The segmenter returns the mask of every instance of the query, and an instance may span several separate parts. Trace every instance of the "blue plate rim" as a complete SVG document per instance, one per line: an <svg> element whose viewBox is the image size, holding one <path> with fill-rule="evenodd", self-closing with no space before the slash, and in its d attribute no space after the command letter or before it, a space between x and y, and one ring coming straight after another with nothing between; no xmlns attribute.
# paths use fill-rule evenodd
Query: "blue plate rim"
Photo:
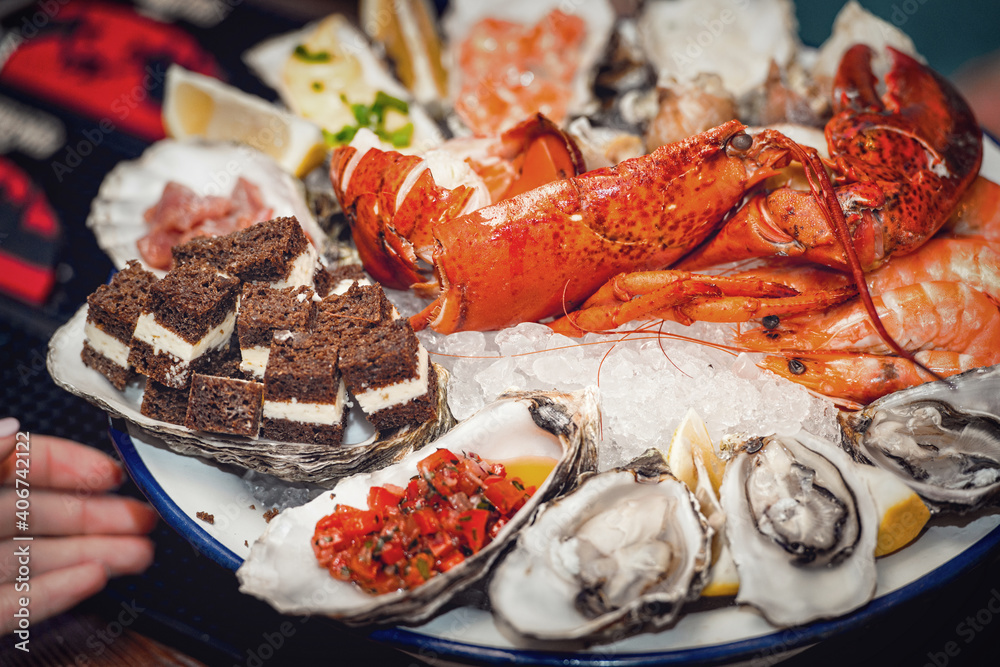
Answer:
<svg viewBox="0 0 1000 667"><path fill-rule="evenodd" d="M551 651L483 646L430 636L400 626L370 631L369 638L377 642L390 644L404 651L475 661L481 664L561 665L640 667L650 665L714 664L758 657L770 657L810 645L864 626L898 606L941 587L984 560L1000 543L1000 525L962 552L917 580L870 602L865 607L843 617L782 630L759 637L723 644L662 652L616 653ZM140 456L129 434L115 426L113 419L109 422L109 435L123 462L136 484L167 523L202 553L229 570L235 571L243 562L241 558L218 542L184 512L163 489ZM782 650L777 654L773 650L776 646Z"/></svg>

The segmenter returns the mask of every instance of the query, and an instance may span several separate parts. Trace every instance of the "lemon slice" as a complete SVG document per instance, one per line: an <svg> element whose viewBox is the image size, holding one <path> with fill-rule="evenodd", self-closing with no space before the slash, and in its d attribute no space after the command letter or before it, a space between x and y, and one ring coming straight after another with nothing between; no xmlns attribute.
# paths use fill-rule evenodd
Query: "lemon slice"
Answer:
<svg viewBox="0 0 1000 667"><path fill-rule="evenodd" d="M714 493L718 494L725 468L725 464L716 453L704 422L695 409L689 408L673 435L667 454L667 461L672 473L682 481L694 492L697 486L697 473L695 465L696 458L703 463Z"/></svg>
<svg viewBox="0 0 1000 667"><path fill-rule="evenodd" d="M917 537L930 518L930 510L917 494L891 473L876 467L867 465L858 465L857 470L867 484L873 495L880 522L875 553L876 557L890 554L905 546Z"/></svg>
<svg viewBox="0 0 1000 667"><path fill-rule="evenodd" d="M200 137L213 140L236 141L249 145L272 157L279 165L300 178L323 162L327 149L321 129L309 121L282 110L262 98L244 92L210 77L193 72L176 65L170 65L166 77L163 122L168 135L175 138Z"/></svg>

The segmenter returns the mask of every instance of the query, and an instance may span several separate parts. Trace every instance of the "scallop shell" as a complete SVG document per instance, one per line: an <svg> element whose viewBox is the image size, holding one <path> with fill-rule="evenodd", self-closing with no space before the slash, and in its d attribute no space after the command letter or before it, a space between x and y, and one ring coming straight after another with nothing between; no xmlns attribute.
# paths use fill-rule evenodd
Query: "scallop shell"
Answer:
<svg viewBox="0 0 1000 667"><path fill-rule="evenodd" d="M265 600L282 613L325 614L352 625L400 623L417 624L425 621L460 591L483 577L520 529L531 521L537 507L575 482L579 472L595 469L599 411L595 388L569 394L549 392L517 392L503 395L438 439L435 444L456 453L472 452L492 461L539 454L560 459L558 464L532 497L482 550L414 589L371 596L349 582L338 581L316 562L311 543L317 521L331 512L337 503L366 508L369 488L388 483L405 486L417 470L417 464L427 453L415 451L394 465L372 473L358 475L341 481L330 494L324 493L305 505L284 511L268 524L266 531L253 545L249 556L237 572L241 591Z"/></svg>
<svg viewBox="0 0 1000 667"><path fill-rule="evenodd" d="M410 119L415 127L411 147L400 149L386 148L406 152L419 153L443 143L443 135L435 122L403 85L390 74L386 65L373 50L368 39L343 16L334 14L323 20L336 22L336 33L344 51L358 59L364 81L394 97L408 102ZM243 60L258 78L277 92L282 102L295 113L301 113L301 107L285 81L283 75L286 64L298 45L303 44L323 21L316 21L301 29L273 37L252 47L243 54ZM325 128L334 132L340 128Z"/></svg>
<svg viewBox="0 0 1000 667"><path fill-rule="evenodd" d="M168 182L175 181L191 188L199 195L228 195L240 176L259 186L264 203L273 209L273 217L295 216L322 254L326 251L327 237L316 221L306 200L304 187L300 181L279 167L272 158L248 146L226 142L164 139L152 145L136 160L120 162L107 174L92 205L86 224L94 233L100 247L108 254L116 268L123 269L129 260L141 258L136 242L148 232L143 213L159 201ZM146 268L161 278L166 272L143 264Z"/></svg>
<svg viewBox="0 0 1000 667"><path fill-rule="evenodd" d="M389 465L448 431L455 423L447 404L448 371L436 365L439 387L438 415L436 420L381 436L373 433L370 425L354 412L350 417L344 445L339 447L315 444L278 442L262 439L231 437L197 431L182 426L151 419L140 412L143 390L142 383L130 383L123 392L119 391L99 372L84 365L81 359L87 308L85 304L50 340L47 358L48 371L57 385L108 412L111 416L123 418L140 430L162 440L171 450L181 454L199 456L269 474L288 481L324 484L344 476Z"/></svg>

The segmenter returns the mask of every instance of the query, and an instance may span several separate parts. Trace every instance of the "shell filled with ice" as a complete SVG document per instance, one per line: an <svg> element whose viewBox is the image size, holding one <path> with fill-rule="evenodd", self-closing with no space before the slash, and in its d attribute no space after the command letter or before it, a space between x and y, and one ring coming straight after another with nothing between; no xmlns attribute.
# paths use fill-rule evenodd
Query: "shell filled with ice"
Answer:
<svg viewBox="0 0 1000 667"><path fill-rule="evenodd" d="M81 357L88 306L86 304L50 338L47 360L48 371L57 385L99 407L114 417L124 418L140 435L160 440L171 450L184 455L198 456L264 473L289 481L325 485L344 476L389 465L441 435L456 423L447 405L448 371L436 365L438 381L438 411L435 419L415 427L405 427L389 433L376 434L357 412L350 413L344 445L337 447L321 444L291 443L208 433L149 418L140 412L144 388L142 382L129 384L124 392L117 389L100 373L84 364Z"/></svg>
<svg viewBox="0 0 1000 667"><path fill-rule="evenodd" d="M97 196L92 203L87 225L94 233L99 245L109 256L116 268L123 269L128 261L140 258L137 242L149 231L144 221L144 213L159 201L167 184L172 181L191 188L199 196L228 196L239 178L244 178L259 188L263 203L273 211L272 217L294 216L321 253L326 249L327 237L316 221L308 204L302 183L283 169L269 156L248 146L234 143L193 139L187 140L164 139L151 145L138 159L120 162L104 178ZM144 266L160 277L164 271Z"/></svg>
<svg viewBox="0 0 1000 667"><path fill-rule="evenodd" d="M844 446L857 460L875 465L895 474L933 508L963 512L996 503L1000 497L1000 365L974 369L941 381L926 383L885 396L859 411L840 415Z"/></svg>
<svg viewBox="0 0 1000 667"><path fill-rule="evenodd" d="M434 443L457 454L472 452L491 462L527 456L546 456L559 461L528 502L512 518L489 544L468 559L411 590L372 595L350 583L334 579L316 560L311 543L317 521L331 512L337 503L365 508L370 487L389 483L404 486L417 472L417 463L427 455L427 451L414 452L388 468L343 479L330 493L324 493L305 505L287 510L272 520L237 573L242 591L267 601L281 613L324 614L354 625L377 623L419 623L430 617L459 591L483 577L520 529L530 521L538 506L573 483L580 472L595 468L599 409L595 390L588 389L570 394L549 392L521 392L506 394L462 422Z"/></svg>

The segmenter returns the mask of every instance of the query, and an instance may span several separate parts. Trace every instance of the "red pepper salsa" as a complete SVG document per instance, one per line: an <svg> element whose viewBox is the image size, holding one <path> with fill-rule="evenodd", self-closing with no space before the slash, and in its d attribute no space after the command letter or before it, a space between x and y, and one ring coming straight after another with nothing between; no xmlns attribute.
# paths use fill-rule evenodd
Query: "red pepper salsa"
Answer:
<svg viewBox="0 0 1000 667"><path fill-rule="evenodd" d="M404 488L389 484L373 487L369 490L367 510L337 504L332 513L318 521L312 542L314 552L320 564L339 580L354 582L364 590L376 594L412 588L460 563L486 546L535 491L535 487L526 487L518 477L508 478L503 464L485 462L474 454L456 455L447 449L439 449L417 463L418 472Z"/></svg>

